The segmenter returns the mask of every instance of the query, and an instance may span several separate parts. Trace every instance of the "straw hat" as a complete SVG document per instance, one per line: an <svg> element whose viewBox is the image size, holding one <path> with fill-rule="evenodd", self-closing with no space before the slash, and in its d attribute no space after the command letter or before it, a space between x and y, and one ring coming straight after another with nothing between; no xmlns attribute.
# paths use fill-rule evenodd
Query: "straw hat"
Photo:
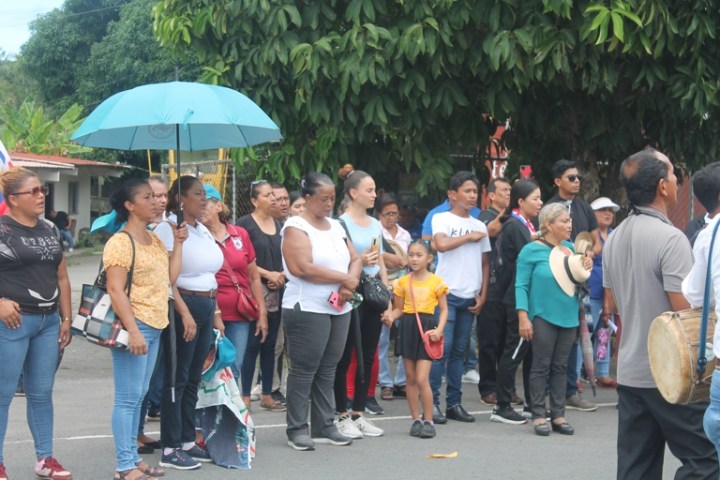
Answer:
<svg viewBox="0 0 720 480"><path fill-rule="evenodd" d="M584 255L576 254L566 247L562 245L553 248L550 253L549 260L550 269L555 279L564 292L569 296L574 296L577 290L577 286L588 280L592 272L585 268L583 264Z"/></svg>
<svg viewBox="0 0 720 480"><path fill-rule="evenodd" d="M588 232L580 232L576 237L574 242L575 252L578 254L583 255L592 250L595 240L592 234Z"/></svg>

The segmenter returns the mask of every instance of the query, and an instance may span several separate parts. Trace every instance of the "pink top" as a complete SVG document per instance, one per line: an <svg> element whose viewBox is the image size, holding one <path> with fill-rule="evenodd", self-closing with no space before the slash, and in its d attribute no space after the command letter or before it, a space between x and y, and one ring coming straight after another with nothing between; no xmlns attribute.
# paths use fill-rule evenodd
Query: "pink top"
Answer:
<svg viewBox="0 0 720 480"><path fill-rule="evenodd" d="M241 287L248 296L252 296L249 284L248 265L255 262L256 254L248 233L245 229L230 224L226 224L228 236L223 242L216 242L222 251L225 260L233 271ZM223 321L248 321L237 310L238 292L224 266L216 274L216 279L218 284L217 303Z"/></svg>

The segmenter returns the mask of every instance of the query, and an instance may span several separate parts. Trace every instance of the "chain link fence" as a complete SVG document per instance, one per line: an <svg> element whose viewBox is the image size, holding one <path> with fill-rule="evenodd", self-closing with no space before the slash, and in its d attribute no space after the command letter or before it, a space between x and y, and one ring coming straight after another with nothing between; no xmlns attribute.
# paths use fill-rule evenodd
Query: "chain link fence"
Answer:
<svg viewBox="0 0 720 480"><path fill-rule="evenodd" d="M210 161L183 161L181 165L183 175L191 175L197 177L204 183L212 184L223 196L224 201L231 211L230 221L234 223L241 217L252 212L253 207L250 201L250 183L254 180L253 171L248 165L238 169L231 160L214 160ZM167 180L170 186L177 177L177 164L162 164L162 177Z"/></svg>

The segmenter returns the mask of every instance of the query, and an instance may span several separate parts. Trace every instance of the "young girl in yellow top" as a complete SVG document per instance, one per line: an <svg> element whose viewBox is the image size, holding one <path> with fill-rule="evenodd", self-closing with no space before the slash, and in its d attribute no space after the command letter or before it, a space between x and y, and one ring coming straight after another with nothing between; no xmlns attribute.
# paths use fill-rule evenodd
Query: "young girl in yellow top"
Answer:
<svg viewBox="0 0 720 480"><path fill-rule="evenodd" d="M415 315L416 308L424 330L429 332L431 339L436 340L442 338L448 314L447 299L448 287L440 277L428 271L428 266L433 260L428 243L424 240L417 240L410 244L408 251L408 265L412 273L394 281L393 285L394 299L392 320L399 320L398 353L402 355L407 379L406 387L407 399L413 422L410 431L411 436L423 438L431 438L435 436L435 429L432 420L433 404L432 393L429 381L429 374L432 362L426 351L420 334ZM422 402L424 422L419 417L419 402ZM435 308L440 308L436 323ZM414 303L410 290L411 280L414 296Z"/></svg>

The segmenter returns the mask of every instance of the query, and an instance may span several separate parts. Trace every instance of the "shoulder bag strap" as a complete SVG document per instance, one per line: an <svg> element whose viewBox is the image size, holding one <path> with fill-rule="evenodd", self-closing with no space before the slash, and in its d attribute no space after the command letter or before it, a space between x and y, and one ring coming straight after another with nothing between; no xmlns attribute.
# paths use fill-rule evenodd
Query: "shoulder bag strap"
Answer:
<svg viewBox="0 0 720 480"><path fill-rule="evenodd" d="M708 257L706 277L701 317L700 332L698 346L698 364L697 368L698 376L698 383L702 381L702 377L704 373L707 362L706 348L707 340L707 332L709 315L711 288L711 269L714 245L718 230L720 226L720 221L717 221L712 234Z"/></svg>
<svg viewBox="0 0 720 480"><path fill-rule="evenodd" d="M409 288L411 296L412 303L416 318L421 338L423 337L425 332L423 329L419 314L417 310L414 294L413 281L413 276L414 275L410 274L409 283Z"/></svg>
<svg viewBox="0 0 720 480"><path fill-rule="evenodd" d="M222 267L230 277L233 284L238 288L240 288L239 282L237 278L229 264L226 257L224 255L223 258L223 263Z"/></svg>
<svg viewBox="0 0 720 480"><path fill-rule="evenodd" d="M133 276L136 256L136 250L135 243L130 233L122 229L119 233L123 233L127 235L130 240L132 248L132 257L131 264L130 268L128 272L126 284L126 290L128 298L130 297Z"/></svg>

